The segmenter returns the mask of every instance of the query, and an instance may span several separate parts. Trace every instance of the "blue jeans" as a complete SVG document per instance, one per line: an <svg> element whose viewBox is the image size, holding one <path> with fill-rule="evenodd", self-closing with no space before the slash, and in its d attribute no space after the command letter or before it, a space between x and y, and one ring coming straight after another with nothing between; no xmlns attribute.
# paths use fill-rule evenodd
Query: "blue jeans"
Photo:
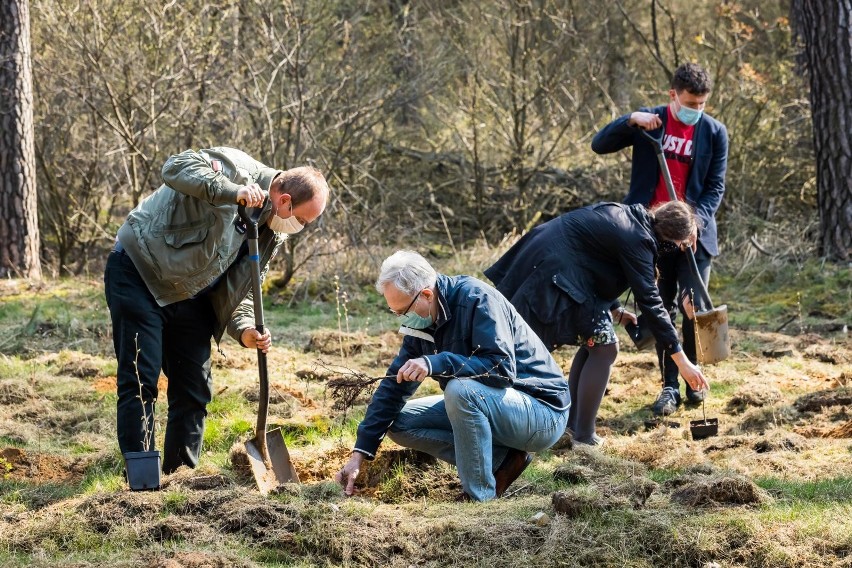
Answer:
<svg viewBox="0 0 852 568"><path fill-rule="evenodd" d="M473 379L453 379L448 382L443 395L430 396L407 402L389 430L387 435L397 444L424 452L457 466L463 490L478 502L495 498L495 485L494 470L502 463L510 448L532 452L545 450L554 444L565 431L569 411L556 411L526 394L514 389L501 389L487 386Z"/></svg>

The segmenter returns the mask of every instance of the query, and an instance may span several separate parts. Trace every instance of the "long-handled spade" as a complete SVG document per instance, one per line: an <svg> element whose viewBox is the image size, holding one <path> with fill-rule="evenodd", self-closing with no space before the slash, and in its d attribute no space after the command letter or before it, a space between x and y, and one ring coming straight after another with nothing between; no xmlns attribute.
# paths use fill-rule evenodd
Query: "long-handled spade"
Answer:
<svg viewBox="0 0 852 568"><path fill-rule="evenodd" d="M728 331L727 305L714 308L705 284L700 276L692 248L686 248L688 262L694 283L701 295L700 299L696 293L695 326L698 362L705 364L711 364L725 360L730 354L730 343ZM677 200L670 174L665 158L662 143L662 134L657 138L642 128L643 135L653 144L666 185L670 200Z"/></svg>
<svg viewBox="0 0 852 568"><path fill-rule="evenodd" d="M696 286L701 293L707 309L701 311L702 302L695 303L695 330L698 360L702 363L710 364L725 360L730 354L730 345L728 333L727 307L724 305L714 308L705 284L699 273L692 248L686 248L688 263ZM642 133L653 145L666 185L670 200L677 200L670 174L665 158L662 143L662 134L657 138L643 128ZM702 400L703 420L690 420L690 431L694 440L702 439L718 434L718 418L707 419Z"/></svg>
<svg viewBox="0 0 852 568"><path fill-rule="evenodd" d="M266 353L259 349L257 351L259 372L259 402L257 424L254 439L246 442L245 446L252 472L259 490L264 495L286 482L299 482L298 476L293 466L280 429L276 429L266 432L269 397L269 388ZM248 247L248 257L251 264L252 286L255 326L259 333L263 334L265 328L261 293L261 276L258 247L258 218L262 208L257 209L255 216L248 215L245 206L241 203L238 208L238 212L247 229Z"/></svg>

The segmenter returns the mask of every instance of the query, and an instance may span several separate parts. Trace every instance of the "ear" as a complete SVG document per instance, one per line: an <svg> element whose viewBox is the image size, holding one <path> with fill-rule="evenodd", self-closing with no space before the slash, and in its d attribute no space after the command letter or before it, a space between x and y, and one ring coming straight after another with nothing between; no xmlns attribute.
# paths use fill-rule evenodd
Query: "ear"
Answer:
<svg viewBox="0 0 852 568"><path fill-rule="evenodd" d="M431 288L425 288L421 293L426 299L426 300L431 302L434 296L434 294Z"/></svg>

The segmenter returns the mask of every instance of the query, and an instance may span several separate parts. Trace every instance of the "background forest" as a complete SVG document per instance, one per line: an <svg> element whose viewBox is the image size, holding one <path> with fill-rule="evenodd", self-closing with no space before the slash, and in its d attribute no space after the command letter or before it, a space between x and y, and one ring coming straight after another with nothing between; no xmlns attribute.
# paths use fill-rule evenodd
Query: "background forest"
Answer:
<svg viewBox="0 0 852 568"><path fill-rule="evenodd" d="M722 261L742 263L760 251L778 259L810 256L816 251L816 189L807 83L797 74L788 2L650 2L642 0L499 2L312 1L248 0L157 2L37 0L31 6L39 206L43 269L53 275L97 273L127 212L161 183L160 168L168 155L190 148L230 145L280 169L308 163L322 170L331 182L335 197L318 230L292 239L278 261L280 287L310 258L327 257L322 265L344 278L356 277L358 266L374 273L383 245L458 250L477 240L497 245L508 232L521 231L572 208L603 200L622 200L629 180L629 153L599 158L590 149L591 136L611 119L642 106L666 103L669 76L676 66L691 59L710 69L715 85L707 111L727 125L731 141L727 188L721 211ZM342 268L339 252L353 248L372 261Z"/></svg>

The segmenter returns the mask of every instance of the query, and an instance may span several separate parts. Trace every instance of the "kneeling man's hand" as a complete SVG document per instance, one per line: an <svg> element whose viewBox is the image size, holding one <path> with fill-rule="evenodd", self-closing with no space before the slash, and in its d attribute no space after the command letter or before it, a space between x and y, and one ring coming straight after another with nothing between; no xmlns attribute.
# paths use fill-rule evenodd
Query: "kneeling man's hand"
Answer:
<svg viewBox="0 0 852 568"><path fill-rule="evenodd" d="M429 375L429 367L427 361L422 357L408 360L399 370L397 374L397 382L410 381L423 382Z"/></svg>
<svg viewBox="0 0 852 568"><path fill-rule="evenodd" d="M360 471L361 465L365 456L361 452L353 451L349 460L339 472L335 476L335 480L342 485L346 495L350 496L355 493L355 481Z"/></svg>

